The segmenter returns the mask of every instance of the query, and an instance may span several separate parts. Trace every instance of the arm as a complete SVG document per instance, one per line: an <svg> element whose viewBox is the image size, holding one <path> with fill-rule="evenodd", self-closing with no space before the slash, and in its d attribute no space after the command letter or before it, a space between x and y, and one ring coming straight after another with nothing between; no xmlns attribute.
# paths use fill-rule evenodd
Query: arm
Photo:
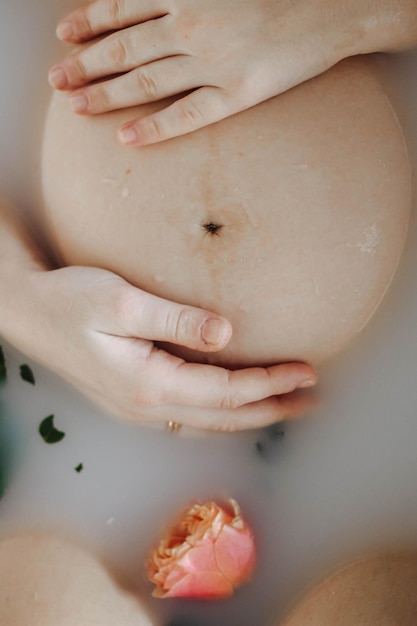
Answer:
<svg viewBox="0 0 417 626"><path fill-rule="evenodd" d="M195 427L222 430L234 430L259 427L296 414L306 409L306 399L290 393L297 388L313 385L317 377L311 367L302 363L283 364L267 368L254 368L232 372L218 367L188 363L154 347L153 340L170 342L205 351L219 350L229 341L231 334L230 323L207 311L166 301L134 287L115 274L96 268L82 267L50 268L47 261L11 208L0 204L0 334L25 353L57 373L96 402L120 418L140 422L167 422L172 420Z"/></svg>
<svg viewBox="0 0 417 626"><path fill-rule="evenodd" d="M39 272L45 272L48 268L48 260L29 233L22 220L17 216L13 207L8 203L0 198L0 299L1 303L0 312L0 334L16 345L24 342L24 336L27 331L27 320L31 318L32 311L26 307L35 306L35 299L31 305L32 297L29 277Z"/></svg>
<svg viewBox="0 0 417 626"><path fill-rule="evenodd" d="M397 51L417 44L417 0L302 0L298 3L279 0L212 0L208 3L204 0L96 0L65 17L58 27L58 36L67 42L76 43L94 40L93 44L70 56L50 71L50 82L54 87L72 92L71 101L74 111L80 114L96 114L190 92L154 114L128 122L119 129L119 139L124 143L137 146L153 143L190 132L257 104L321 73L348 56L379 51ZM94 38L112 30L117 31L95 43Z"/></svg>

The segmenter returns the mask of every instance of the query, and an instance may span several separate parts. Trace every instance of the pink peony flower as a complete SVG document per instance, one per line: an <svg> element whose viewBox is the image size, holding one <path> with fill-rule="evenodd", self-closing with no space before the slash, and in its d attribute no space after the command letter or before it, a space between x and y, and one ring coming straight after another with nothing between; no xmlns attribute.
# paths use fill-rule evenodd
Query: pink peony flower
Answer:
<svg viewBox="0 0 417 626"><path fill-rule="evenodd" d="M256 558L253 533L240 514L240 508L236 501L229 499L230 511L225 510L213 502L202 504L195 504L186 509L179 520L166 534L150 555L147 567L148 579L157 586L152 595L162 598L183 598L216 599L230 596L236 587L249 580L253 572Z"/></svg>

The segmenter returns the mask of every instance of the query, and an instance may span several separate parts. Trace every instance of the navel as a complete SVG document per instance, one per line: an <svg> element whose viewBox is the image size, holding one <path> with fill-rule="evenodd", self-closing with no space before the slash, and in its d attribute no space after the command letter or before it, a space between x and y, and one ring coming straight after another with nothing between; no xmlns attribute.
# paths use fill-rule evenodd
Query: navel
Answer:
<svg viewBox="0 0 417 626"><path fill-rule="evenodd" d="M223 225L210 221L209 222L205 222L201 225L206 234L208 234L211 236L219 236L220 232L223 227Z"/></svg>

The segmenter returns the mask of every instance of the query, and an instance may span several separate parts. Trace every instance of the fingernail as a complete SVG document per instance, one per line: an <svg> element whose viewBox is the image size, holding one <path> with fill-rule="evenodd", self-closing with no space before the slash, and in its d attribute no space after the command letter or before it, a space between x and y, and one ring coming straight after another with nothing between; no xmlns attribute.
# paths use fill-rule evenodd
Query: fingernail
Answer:
<svg viewBox="0 0 417 626"><path fill-rule="evenodd" d="M304 388L308 388L313 386L316 385L318 379L310 377L300 383L297 388L301 388L300 389Z"/></svg>
<svg viewBox="0 0 417 626"><path fill-rule="evenodd" d="M137 142L138 138L138 136L135 130L132 126L128 126L128 127L121 128L119 131L119 138L122 143L127 144L131 144Z"/></svg>
<svg viewBox="0 0 417 626"><path fill-rule="evenodd" d="M49 73L49 81L52 86L58 89L63 89L67 86L68 82L67 76L65 70L61 67L58 66L51 69Z"/></svg>
<svg viewBox="0 0 417 626"><path fill-rule="evenodd" d="M64 21L59 24L56 31L57 37L60 39L72 39L74 35L74 31L71 22L67 21Z"/></svg>
<svg viewBox="0 0 417 626"><path fill-rule="evenodd" d="M209 319L203 324L201 331L201 337L203 341L207 344L212 345L216 345L222 343L226 336L227 331L227 327L221 320L215 319Z"/></svg>
<svg viewBox="0 0 417 626"><path fill-rule="evenodd" d="M85 112L88 108L88 103L89 105L88 99L85 94L81 93L73 94L70 98L70 103L72 108L75 113L81 113Z"/></svg>

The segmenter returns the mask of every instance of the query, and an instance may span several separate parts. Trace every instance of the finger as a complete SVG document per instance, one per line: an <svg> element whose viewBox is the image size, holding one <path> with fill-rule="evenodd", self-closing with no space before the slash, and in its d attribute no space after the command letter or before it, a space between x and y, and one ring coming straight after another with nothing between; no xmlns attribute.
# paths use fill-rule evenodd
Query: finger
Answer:
<svg viewBox="0 0 417 626"><path fill-rule="evenodd" d="M60 21L57 28L57 35L59 39L74 43L88 40L108 31L117 30L142 22L164 16L169 12L163 8L163 1L157 2L150 0L142 0L138 2L130 2L126 0L97 0L76 9Z"/></svg>
<svg viewBox="0 0 417 626"><path fill-rule="evenodd" d="M124 124L119 130L119 140L126 145L141 146L155 143L192 132L198 129L221 120L228 116L238 112L242 109L234 105L226 98L224 90L217 87L205 86L178 100L164 109L149 116Z"/></svg>
<svg viewBox="0 0 417 626"><path fill-rule="evenodd" d="M119 324L111 331L120 336L136 338L152 341L163 341L206 352L217 351L225 347L232 337L232 330L230 322L224 318L206 310L195 307L178 304L127 285L117 296L111 291L111 299L108 305L112 312L112 316ZM109 334L108 320L105 326L96 330ZM163 352L169 360L169 355ZM173 367L170 361L169 368ZM177 358L178 363L183 362Z"/></svg>
<svg viewBox="0 0 417 626"><path fill-rule="evenodd" d="M267 368L255 367L232 371L217 366L189 363L154 348L147 360L149 389L159 389L152 397L155 404L173 404L218 409L233 409L271 397L289 393L297 389L315 385L317 381L316 372L307 364L299 362L276 365ZM164 380L163 387L159 383Z"/></svg>
<svg viewBox="0 0 417 626"><path fill-rule="evenodd" d="M200 429L222 432L234 432L264 427L285 420L303 415L317 406L317 398L312 395L295 391L285 395L269 398L231 410L196 409L192 407L168 407L163 412L166 417L162 420L166 423L173 421L182 425ZM161 412L158 412L158 420L161 421ZM152 412L148 412L147 419L151 416Z"/></svg>
<svg viewBox="0 0 417 626"><path fill-rule="evenodd" d="M92 85L76 91L70 96L70 102L74 112L81 114L98 114L117 109L152 102L193 89L201 84L201 77L196 66L196 59L189 57L176 56L147 64L117 78Z"/></svg>
<svg viewBox="0 0 417 626"><path fill-rule="evenodd" d="M111 399L106 398L105 394L82 388L83 393L88 395L96 404L119 418L132 422L154 425L160 424L166 427L168 423L173 421L179 425L202 431L233 432L262 428L284 420L296 418L303 415L317 407L318 401L316 395L296 392L277 397L277 396L243 406L233 410L209 409L185 406L165 406L151 407L140 404L135 406L128 406L124 403Z"/></svg>
<svg viewBox="0 0 417 626"><path fill-rule="evenodd" d="M129 71L137 67L162 58L171 56L177 53L167 36L165 36L160 19L158 22L152 21L117 32L69 56L60 63L52 67L49 73L49 81L52 87L63 90L76 88L94 80L108 76Z"/></svg>

